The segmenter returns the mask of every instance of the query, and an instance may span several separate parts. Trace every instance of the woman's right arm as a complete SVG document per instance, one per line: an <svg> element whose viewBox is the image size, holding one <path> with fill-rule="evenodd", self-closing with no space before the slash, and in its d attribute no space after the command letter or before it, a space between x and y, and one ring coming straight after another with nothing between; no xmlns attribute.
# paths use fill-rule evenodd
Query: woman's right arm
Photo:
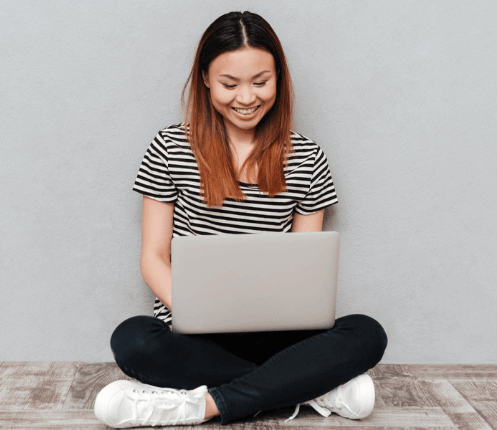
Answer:
<svg viewBox="0 0 497 430"><path fill-rule="evenodd" d="M164 202L160 202L144 195L143 200L142 231L142 244L140 265L143 278L147 284L158 298L168 309L172 311L171 287L171 243L173 232L173 225L174 203Z"/></svg>

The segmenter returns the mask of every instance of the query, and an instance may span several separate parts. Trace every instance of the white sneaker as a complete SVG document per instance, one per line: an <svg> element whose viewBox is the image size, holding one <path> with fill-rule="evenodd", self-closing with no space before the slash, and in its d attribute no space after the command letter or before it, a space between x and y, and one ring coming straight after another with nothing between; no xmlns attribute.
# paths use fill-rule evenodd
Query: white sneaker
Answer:
<svg viewBox="0 0 497 430"><path fill-rule="evenodd" d="M179 390L152 386L133 381L121 380L110 383L100 391L95 400L94 411L97 418L109 426L116 428L125 428L143 426L190 425L202 423L211 419L204 419L206 408L205 396L207 392L207 386L203 385L193 390Z"/></svg>
<svg viewBox="0 0 497 430"><path fill-rule="evenodd" d="M364 373L344 384L339 386L333 390L315 399L297 404L293 415L284 422L286 422L294 418L298 414L300 405L310 405L323 416L328 417L333 412L341 416L352 419L361 419L366 417L373 411L375 400L375 391L374 384L371 378L368 374Z"/></svg>

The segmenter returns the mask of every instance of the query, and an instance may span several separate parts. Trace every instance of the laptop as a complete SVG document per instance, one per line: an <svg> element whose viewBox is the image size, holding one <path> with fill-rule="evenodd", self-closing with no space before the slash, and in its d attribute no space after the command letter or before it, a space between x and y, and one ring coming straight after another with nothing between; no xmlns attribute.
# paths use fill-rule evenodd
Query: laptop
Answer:
<svg viewBox="0 0 497 430"><path fill-rule="evenodd" d="M334 326L335 319L339 250L339 232L230 234L174 237L171 244L172 296L172 332L184 334L250 332L289 330L305 330L328 329Z"/></svg>

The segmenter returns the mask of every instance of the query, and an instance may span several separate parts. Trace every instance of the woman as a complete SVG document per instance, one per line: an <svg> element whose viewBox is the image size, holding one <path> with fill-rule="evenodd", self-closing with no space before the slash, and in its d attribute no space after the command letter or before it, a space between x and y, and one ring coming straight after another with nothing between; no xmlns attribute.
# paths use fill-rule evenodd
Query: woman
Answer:
<svg viewBox="0 0 497 430"><path fill-rule="evenodd" d="M325 417L333 413L357 420L370 414L374 405L374 384L366 372L380 361L387 344L386 333L377 321L365 315L350 315L337 319L333 329L222 334L180 335L169 330L173 319L171 300L171 238L188 235L321 231L324 208L338 202L326 156L315 142L291 130L292 97L290 76L280 42L269 24L261 16L247 12L233 12L222 16L212 23L201 38L194 64L182 95L190 82L185 123L168 127L158 133L145 154L133 189L143 195L141 272L156 297L153 316L136 316L121 323L112 334L111 347L118 365L124 373L139 381L115 381L100 391L95 403L95 415L107 424L119 428L149 425L199 424L219 415L222 426L260 411L296 405L295 418L301 404L311 406Z"/></svg>

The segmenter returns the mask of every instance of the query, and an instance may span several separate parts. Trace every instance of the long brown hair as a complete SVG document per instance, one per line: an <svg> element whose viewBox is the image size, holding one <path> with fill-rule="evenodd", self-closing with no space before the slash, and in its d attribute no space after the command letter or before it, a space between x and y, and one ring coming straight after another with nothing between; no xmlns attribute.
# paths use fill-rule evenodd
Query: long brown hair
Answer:
<svg viewBox="0 0 497 430"><path fill-rule="evenodd" d="M210 64L216 57L225 52L251 47L264 49L273 55L277 74L277 93L275 103L257 125L255 134L256 142L254 148L241 167L240 172L247 166L247 177L252 178L257 167L257 183L260 191L267 193L270 197L287 190L284 174L284 169L290 153L294 152L290 137L292 126L293 91L288 68L280 41L271 26L259 15L247 12L230 12L216 19L205 31L199 43L192 69L182 92L182 100L184 105L185 93L190 82L190 87L185 112L185 133L196 158L200 174L200 189L207 207L221 207L225 198L229 197L239 201L245 200L246 196L240 189L233 162L233 157L222 115L217 112L210 99L210 92L203 82L202 71L207 72Z"/></svg>

